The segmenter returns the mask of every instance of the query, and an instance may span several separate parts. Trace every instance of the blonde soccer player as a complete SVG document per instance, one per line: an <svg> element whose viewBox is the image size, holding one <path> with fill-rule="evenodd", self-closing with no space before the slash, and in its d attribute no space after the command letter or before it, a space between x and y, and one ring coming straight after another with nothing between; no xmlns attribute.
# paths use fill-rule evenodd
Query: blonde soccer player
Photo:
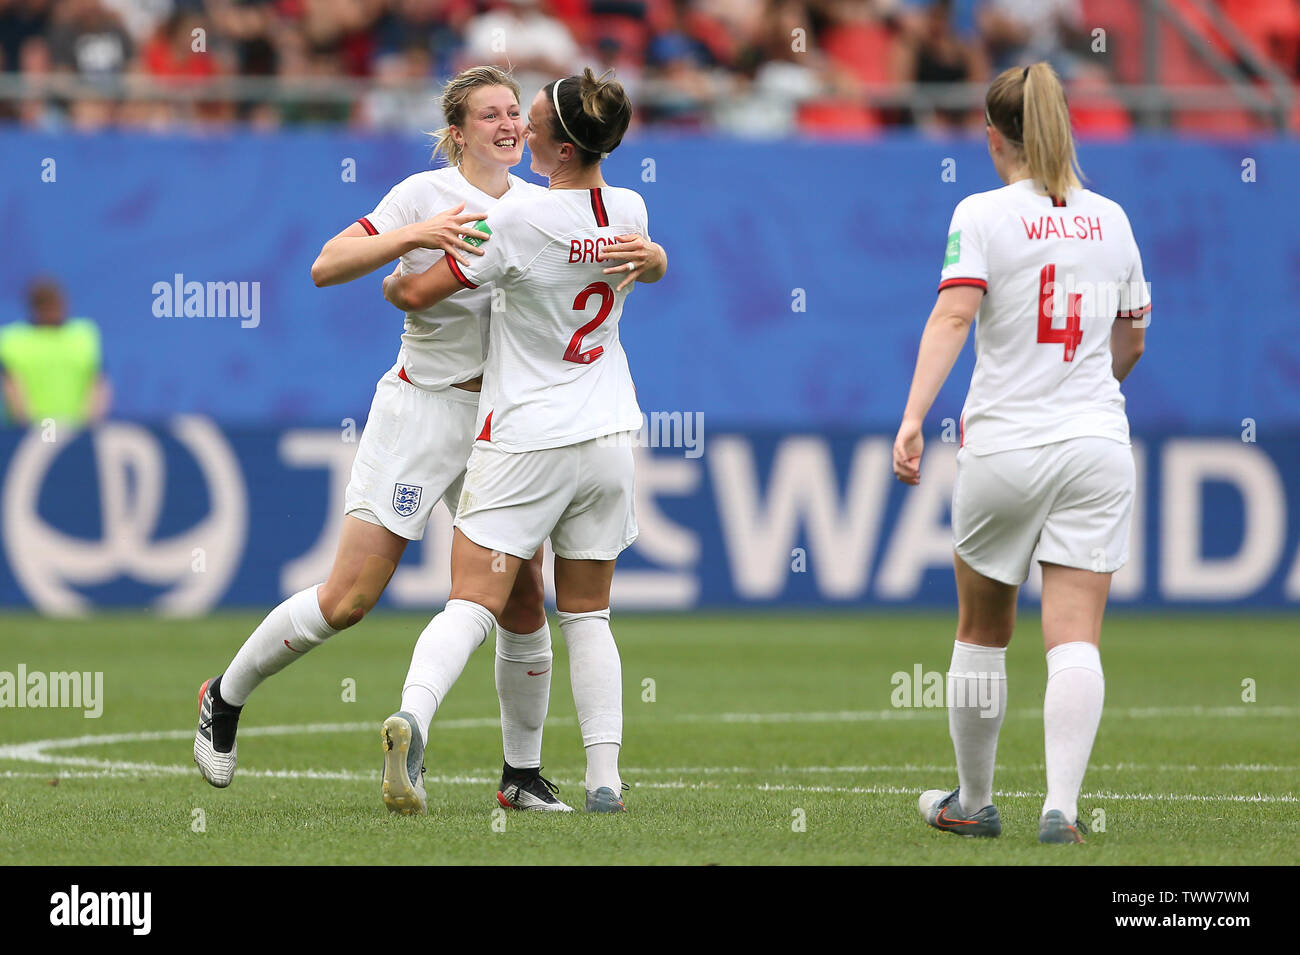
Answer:
<svg viewBox="0 0 1300 955"><path fill-rule="evenodd" d="M408 740L423 739L443 697L504 608L516 575L549 536L555 556L556 606L570 661L570 679L587 759L585 808L592 813L624 811L618 762L622 733L621 663L610 625L610 589L617 556L638 536L633 509L633 460L630 436L643 422L618 328L632 280L657 281L667 265L650 251L646 205L638 192L606 185L600 164L620 143L633 111L621 84L586 71L543 87L531 104L527 134L534 171L549 178L549 192L504 203L494 212L486 254L464 266L449 258L422 273L388 277L383 284L386 299L401 309L422 308L493 282L504 300L494 313L474 450L470 457L455 523L450 600L418 639L402 693L401 708L383 724L386 743L383 795L388 805L400 807L416 795L402 755Z"/></svg>
<svg viewBox="0 0 1300 955"><path fill-rule="evenodd" d="M996 745L1007 702L1005 652L1013 631L1018 587L1026 580L1034 550L1042 567L1042 621L1047 667L1044 715L1047 791L1038 826L1040 843L1080 843L1084 838L1076 804L1103 707L1104 681L1098 646L1111 575L1126 562L1135 478L1124 399L1119 386L1143 352L1150 299L1130 223L1119 204L1080 186L1064 91L1049 64L1002 72L986 93L988 147L1003 188L969 196L958 204L952 218L936 303L923 333L913 381L893 451L894 473L908 485L921 481L922 425L976 318L976 363L962 416L952 514L959 617L948 679L950 735L955 749L959 786L955 791L931 790L920 796L919 809L930 826L968 836L998 837L1002 825L992 798Z"/></svg>
<svg viewBox="0 0 1300 955"><path fill-rule="evenodd" d="M205 779L219 788L230 784L236 767L236 732L242 705L261 682L366 615L383 593L409 541L421 539L433 507L441 498L454 513L474 435L485 350L490 290L486 288L439 305L407 311L397 362L378 384L345 495L346 514L334 564L326 581L294 595L274 610L246 641L222 675L206 682L200 692L200 723L193 753ZM413 175L395 186L373 210L327 242L311 270L318 287L352 281L398 258L401 268L418 271L448 255L466 264L482 250L460 237L503 198L546 191L509 173L522 158L524 125L517 83L496 67L476 67L461 73L446 86L440 102L447 126L439 132L434 156L445 156L445 166ZM496 670L505 757L499 798L519 809L568 811L540 772L542 729L549 699L551 648L538 559L519 574L497 628ZM411 750L413 772L420 776L419 751Z"/></svg>

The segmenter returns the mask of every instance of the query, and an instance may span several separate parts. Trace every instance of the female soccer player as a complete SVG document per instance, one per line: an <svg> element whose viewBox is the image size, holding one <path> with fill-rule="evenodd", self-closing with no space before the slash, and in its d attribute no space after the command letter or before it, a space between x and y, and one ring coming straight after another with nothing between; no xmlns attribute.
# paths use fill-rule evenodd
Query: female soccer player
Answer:
<svg viewBox="0 0 1300 955"><path fill-rule="evenodd" d="M432 508L441 497L454 512L474 433L490 292L486 289L433 308L409 311L397 363L379 382L346 494L346 518L335 562L327 582L294 595L274 610L245 643L223 675L207 682L200 694L200 723L194 755L205 778L216 787L230 784L236 764L235 734L241 707L258 684L337 632L358 622L377 602L410 540L421 539ZM505 73L490 66L465 70L448 84L441 101L447 127L440 131L435 155L446 154L447 166L415 175L398 184L372 212L327 242L311 271L320 286L351 281L400 256L404 269L423 269L443 255L482 254L459 236L503 196L546 191L508 173L523 155L519 86ZM567 810L539 775L542 726L549 698L551 652L538 559L520 574L498 626L496 677L501 706L505 762L501 791L515 809Z"/></svg>
<svg viewBox="0 0 1300 955"><path fill-rule="evenodd" d="M504 299L493 320L474 449L469 462L455 523L450 600L419 637L398 711L385 722L384 800L393 808L418 800L418 779L408 769L406 746L423 739L441 700L505 607L515 576L549 535L554 549L558 616L569 654L572 689L587 757L587 811L623 812L618 760L622 729L621 664L610 626L609 596L616 558L637 536L633 505L633 459L629 435L643 424L618 327L630 280L657 281L667 266L647 251L648 226L645 202L635 191L607 186L599 165L620 143L633 111L620 83L596 78L589 69L546 86L531 103L527 135L534 171L549 178L549 193L503 203L493 212L493 239L483 256L464 266L449 258L422 273L391 276L384 282L385 298L401 309L426 308L458 291L493 282Z"/></svg>
<svg viewBox="0 0 1300 955"><path fill-rule="evenodd" d="M1006 703L1005 650L1013 634L1018 586L1025 581L1035 547L1043 572L1042 619L1048 674L1044 705L1047 794L1040 816L1039 842L1082 842L1077 800L1102 710L1104 685L1098 645L1111 574L1126 562L1135 478L1124 399L1119 386L1143 352L1146 321L1150 299L1129 221L1120 205L1080 186L1064 91L1049 64L1005 71L994 81L986 97L988 147L1004 188L964 198L953 214L937 301L923 334L911 389L893 451L894 473L907 484L919 483L923 421L962 348L977 312L976 365L963 412L952 511L959 620L948 680L950 734L956 751L959 789L923 793L918 806L930 826L969 836L998 836L1002 825L991 798L995 751Z"/></svg>

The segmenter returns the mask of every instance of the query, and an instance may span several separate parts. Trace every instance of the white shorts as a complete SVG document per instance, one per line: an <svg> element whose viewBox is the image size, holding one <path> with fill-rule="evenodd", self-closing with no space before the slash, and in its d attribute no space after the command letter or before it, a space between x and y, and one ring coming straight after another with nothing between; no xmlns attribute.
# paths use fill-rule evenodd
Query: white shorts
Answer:
<svg viewBox="0 0 1300 955"><path fill-rule="evenodd" d="M638 537L633 501L634 469L632 442L607 436L564 447L515 453L505 452L486 442L477 442L471 453L454 525L477 545L528 560L549 535L555 555L568 559L613 560Z"/></svg>
<svg viewBox="0 0 1300 955"><path fill-rule="evenodd" d="M473 444L479 394L451 387L435 391L424 390L401 378L396 367L379 380L345 494L345 513L382 526L407 540L422 540L429 515L440 498L454 515L467 462Z"/></svg>
<svg viewBox="0 0 1300 955"><path fill-rule="evenodd" d="M954 550L968 566L986 577L1017 586L1025 582L1036 546L1039 563L1053 563L1100 573L1112 573L1127 563L1136 471L1130 446L1107 438L1083 437L1032 448L978 455L960 449L952 505Z"/></svg>

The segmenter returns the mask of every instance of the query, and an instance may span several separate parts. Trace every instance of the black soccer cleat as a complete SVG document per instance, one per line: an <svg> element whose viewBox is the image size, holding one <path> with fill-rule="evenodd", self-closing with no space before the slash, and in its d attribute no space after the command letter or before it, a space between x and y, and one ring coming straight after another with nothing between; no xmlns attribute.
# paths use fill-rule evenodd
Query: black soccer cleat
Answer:
<svg viewBox="0 0 1300 955"><path fill-rule="evenodd" d="M507 763L503 765L503 775L497 795L497 799L501 806L508 809L549 812L572 812L572 808L555 797L560 788L540 774L540 768L530 769L515 769Z"/></svg>

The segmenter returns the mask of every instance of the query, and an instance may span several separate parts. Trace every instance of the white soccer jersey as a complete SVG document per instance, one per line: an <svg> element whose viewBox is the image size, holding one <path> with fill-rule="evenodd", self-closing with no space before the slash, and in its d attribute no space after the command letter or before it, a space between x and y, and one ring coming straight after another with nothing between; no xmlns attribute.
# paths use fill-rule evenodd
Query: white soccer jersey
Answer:
<svg viewBox="0 0 1300 955"><path fill-rule="evenodd" d="M1127 216L1117 203L1088 190L1072 190L1064 202L1038 193L1031 180L1021 180L1000 189L969 196L958 204L952 219L939 289L970 284L985 290L975 331L976 365L962 415L962 444L976 455L1042 445L1075 437L1096 436L1129 442L1124 398L1111 369L1110 336L1114 319L1143 316L1151 307L1139 253Z"/></svg>
<svg viewBox="0 0 1300 955"><path fill-rule="evenodd" d="M490 290L486 288L457 295L430 308L406 314L399 361L408 379L415 385L434 391L481 375L487 348ZM501 201L483 192L468 182L456 167L446 167L414 174L396 185L370 214L357 221L372 235L425 220L465 202L465 213L489 212ZM444 255L443 251L418 248L400 257L403 274L425 271ZM510 187L502 198L547 192L544 188L510 174Z"/></svg>
<svg viewBox="0 0 1300 955"><path fill-rule="evenodd" d="M487 253L464 268L448 260L458 279L470 290L494 282L493 324L479 407L478 437L509 453L567 446L601 436L641 428L641 415L618 328L624 302L631 287L615 293L620 276L603 274L603 269L618 262L601 258L601 249L622 234L638 233L649 240L646 206L641 196L632 190L606 187L599 189L562 189L500 203L490 221L493 239L483 246Z"/></svg>

